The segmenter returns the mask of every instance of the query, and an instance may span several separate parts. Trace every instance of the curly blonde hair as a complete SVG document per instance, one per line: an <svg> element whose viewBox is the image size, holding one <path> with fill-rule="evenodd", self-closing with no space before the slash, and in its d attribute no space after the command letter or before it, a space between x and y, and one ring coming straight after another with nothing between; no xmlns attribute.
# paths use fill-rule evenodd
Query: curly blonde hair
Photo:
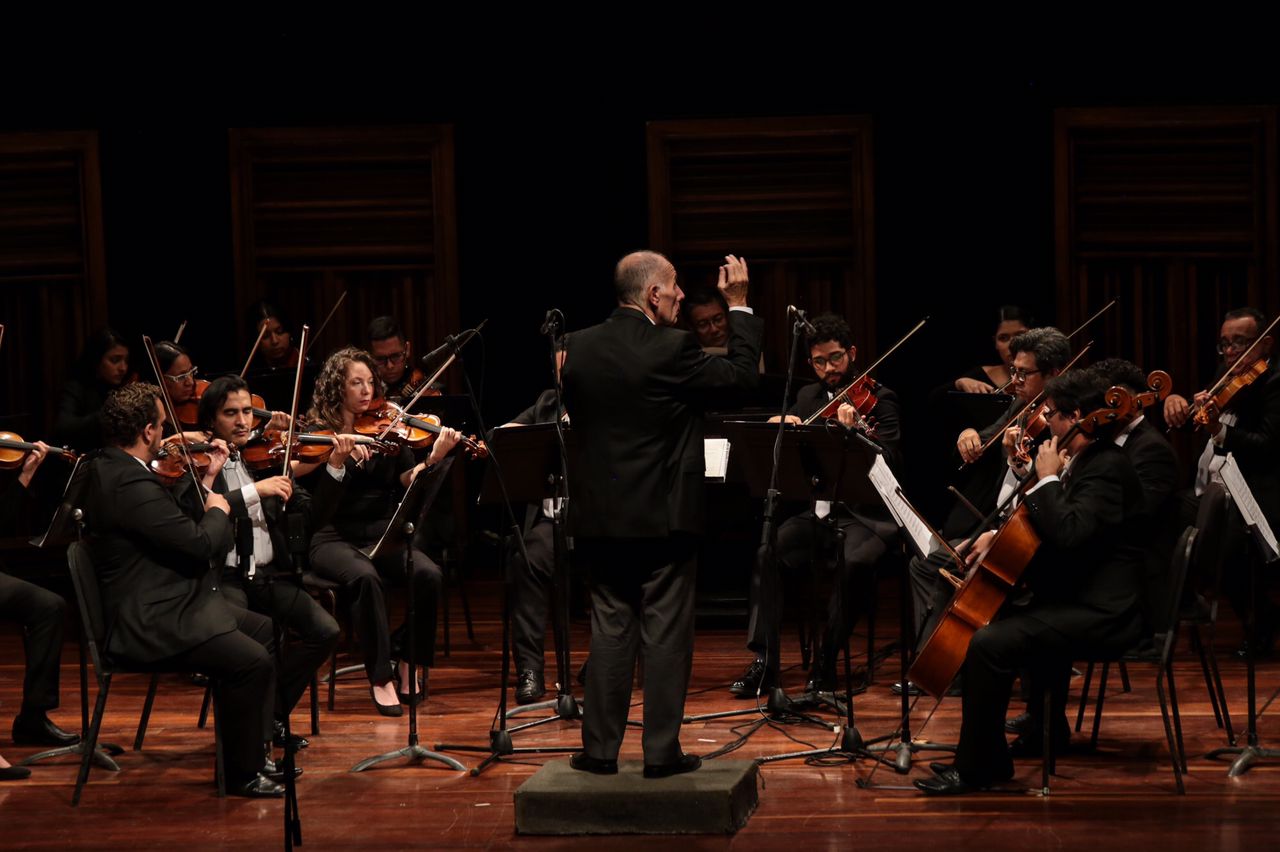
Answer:
<svg viewBox="0 0 1280 852"><path fill-rule="evenodd" d="M352 363L359 362L368 367L373 377L375 398L383 397L385 390L373 358L367 351L354 347L346 347L331 354L324 363L316 380L311 406L306 417L313 428L341 429L343 422L342 410L345 397L345 385L349 368Z"/></svg>

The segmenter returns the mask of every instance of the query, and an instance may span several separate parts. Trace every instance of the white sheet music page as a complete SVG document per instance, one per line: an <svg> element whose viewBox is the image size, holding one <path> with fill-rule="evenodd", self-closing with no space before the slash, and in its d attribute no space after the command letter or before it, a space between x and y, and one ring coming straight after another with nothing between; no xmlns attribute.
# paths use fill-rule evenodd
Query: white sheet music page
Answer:
<svg viewBox="0 0 1280 852"><path fill-rule="evenodd" d="M706 480L725 481L730 450L730 442L725 438L704 438L704 476Z"/></svg>
<svg viewBox="0 0 1280 852"><path fill-rule="evenodd" d="M1256 527L1271 551L1268 560L1276 558L1280 551L1275 535L1246 482L1232 454L1228 453L1225 462L1220 469L1219 473L1235 505L1248 525Z"/></svg>
<svg viewBox="0 0 1280 852"><path fill-rule="evenodd" d="M867 476L899 525L906 531L917 550L923 556L928 556L935 547L932 533L903 498L899 484L881 454L877 456Z"/></svg>

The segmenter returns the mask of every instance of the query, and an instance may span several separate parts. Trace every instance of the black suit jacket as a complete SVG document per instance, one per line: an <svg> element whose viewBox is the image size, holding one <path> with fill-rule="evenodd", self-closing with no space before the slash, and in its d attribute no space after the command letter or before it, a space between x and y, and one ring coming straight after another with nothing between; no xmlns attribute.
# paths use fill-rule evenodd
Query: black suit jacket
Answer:
<svg viewBox="0 0 1280 852"><path fill-rule="evenodd" d="M874 391L877 401L870 415L875 421L875 441L884 449L885 459L895 469L901 463L901 422L899 402L895 392L880 384ZM889 540L898 534L899 529L881 500L868 505L846 506L847 512L882 539ZM798 393L796 402L788 412L805 420L828 404L830 397L825 387L820 381L802 387Z"/></svg>
<svg viewBox="0 0 1280 852"><path fill-rule="evenodd" d="M571 335L562 376L566 404L576 437L571 454L570 532L589 537L664 537L676 531L701 533L704 513L704 411L708 392L723 388L751 389L757 383L763 324L759 317L736 311L730 329L728 356L710 356L703 352L690 332L656 325L636 309L618 307L605 322Z"/></svg>
<svg viewBox="0 0 1280 852"><path fill-rule="evenodd" d="M1280 526L1280 371L1274 365L1274 358L1273 365L1250 385L1238 391L1226 409L1236 414L1237 424L1227 427L1223 445L1214 450L1220 454L1234 454L1241 472L1272 527Z"/></svg>
<svg viewBox="0 0 1280 852"><path fill-rule="evenodd" d="M111 657L142 663L158 661L183 652L214 637L238 629L235 616L217 589L217 568L231 544L231 525L227 514L217 510L207 512L198 524L186 513L157 477L121 449L109 447L92 463L86 501L87 545L98 575L106 624L105 652Z"/></svg>
<svg viewBox="0 0 1280 852"><path fill-rule="evenodd" d="M1024 499L1031 521L1042 542L1024 575L1035 597L1029 613L1069 636L1089 635L1100 649L1133 642L1139 637L1142 625L1140 614L1144 541L1134 535L1134 520L1142 512L1143 492L1138 476L1124 451L1110 440L1097 440L1082 451L1071 465L1064 482L1047 482Z"/></svg>

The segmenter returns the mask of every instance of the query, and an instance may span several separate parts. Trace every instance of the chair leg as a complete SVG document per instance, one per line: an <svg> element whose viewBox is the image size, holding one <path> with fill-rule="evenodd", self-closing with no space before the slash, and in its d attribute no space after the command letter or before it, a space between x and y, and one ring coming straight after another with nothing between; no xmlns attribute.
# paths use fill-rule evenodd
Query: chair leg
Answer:
<svg viewBox="0 0 1280 852"><path fill-rule="evenodd" d="M212 695L212 687L211 683L206 688L203 699L201 709L199 715L197 727L203 730L207 725L208 718Z"/></svg>
<svg viewBox="0 0 1280 852"><path fill-rule="evenodd" d="M1096 750L1105 698L1106 688L1110 663L1103 662L1098 685L1098 692L1096 701L1090 741L1090 748Z"/></svg>
<svg viewBox="0 0 1280 852"><path fill-rule="evenodd" d="M1050 793L1050 776L1056 773L1056 756L1053 749L1052 726L1053 717L1052 708L1052 690L1045 688L1043 697L1042 708L1043 729L1042 734L1042 795L1047 797Z"/></svg>
<svg viewBox="0 0 1280 852"><path fill-rule="evenodd" d="M319 723L318 675L313 673L309 690L310 696L310 709L311 735L316 736L320 734Z"/></svg>
<svg viewBox="0 0 1280 852"><path fill-rule="evenodd" d="M224 753L221 720L221 714L216 706L214 712L215 754L215 780L218 798L226 798L226 779Z"/></svg>
<svg viewBox="0 0 1280 852"><path fill-rule="evenodd" d="M1208 659L1204 646L1200 639L1198 628L1193 623L1189 628L1189 637L1192 650L1197 654L1217 727L1221 729L1225 727L1218 699L1218 695L1215 682L1209 666Z"/></svg>
<svg viewBox="0 0 1280 852"><path fill-rule="evenodd" d="M1186 750L1183 735L1178 705L1174 672L1171 659L1166 664L1168 687L1168 695L1172 711L1173 723L1178 749L1178 764L1182 773L1187 775L1188 771L1186 756Z"/></svg>
<svg viewBox="0 0 1280 852"><path fill-rule="evenodd" d="M330 667L327 688L327 705L330 712L335 710L335 699L337 668L337 648L339 643L335 643L330 658ZM326 597L329 604L330 613L337 621L337 596L331 589L326 591Z"/></svg>
<svg viewBox="0 0 1280 852"><path fill-rule="evenodd" d="M153 674L150 681L138 727L133 745L133 750L138 751L142 750L145 735L158 686L159 674Z"/></svg>
<svg viewBox="0 0 1280 852"><path fill-rule="evenodd" d="M1162 719L1165 730L1167 743L1169 747L1177 792L1181 795L1186 793L1182 777L1181 760L1169 715L1169 709L1164 687L1165 667L1161 666L1157 668L1156 689L1162 715Z"/></svg>
<svg viewBox="0 0 1280 852"><path fill-rule="evenodd" d="M72 806L77 807L80 801L83 789L88 779L90 764L96 752L100 730L111 683L111 676L107 675L101 679L92 719L86 734L86 740L72 800Z"/></svg>
<svg viewBox="0 0 1280 852"><path fill-rule="evenodd" d="M441 557L443 565L443 581L441 585L440 605L442 610L443 634L443 657L449 658L451 653L450 608L449 592L450 588L450 572L449 567L450 561L448 548L443 548Z"/></svg>
<svg viewBox="0 0 1280 852"><path fill-rule="evenodd" d="M474 643L475 639L474 626L465 581L458 574L458 592L463 611L465 624L468 640ZM456 573L456 562L455 564L455 575Z"/></svg>
<svg viewBox="0 0 1280 852"><path fill-rule="evenodd" d="M1082 686L1080 699L1075 726L1075 732L1081 731L1094 670L1094 664L1091 660L1087 665Z"/></svg>
<svg viewBox="0 0 1280 852"><path fill-rule="evenodd" d="M1126 663L1122 661L1118 663L1118 669L1121 677L1122 689L1123 693L1129 693L1132 691L1127 668Z"/></svg>

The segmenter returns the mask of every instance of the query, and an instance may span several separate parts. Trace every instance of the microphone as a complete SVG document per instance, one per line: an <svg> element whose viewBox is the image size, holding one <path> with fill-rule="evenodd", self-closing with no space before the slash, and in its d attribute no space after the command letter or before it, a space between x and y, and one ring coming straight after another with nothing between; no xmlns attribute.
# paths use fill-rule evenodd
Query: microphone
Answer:
<svg viewBox="0 0 1280 852"><path fill-rule="evenodd" d="M477 335L487 322L487 318L474 328L466 330L456 335L446 336L444 343L435 349L422 356L421 361L426 372L432 373L450 356L460 351L473 337Z"/></svg>
<svg viewBox="0 0 1280 852"><path fill-rule="evenodd" d="M807 318L806 312L792 305L787 305L787 314L789 319L793 319L800 324L805 333L813 335L817 333L817 329Z"/></svg>
<svg viewBox="0 0 1280 852"><path fill-rule="evenodd" d="M546 314L543 322L540 328L539 334L544 336L553 333L558 334L563 327L564 319L562 312L558 309L552 307Z"/></svg>

